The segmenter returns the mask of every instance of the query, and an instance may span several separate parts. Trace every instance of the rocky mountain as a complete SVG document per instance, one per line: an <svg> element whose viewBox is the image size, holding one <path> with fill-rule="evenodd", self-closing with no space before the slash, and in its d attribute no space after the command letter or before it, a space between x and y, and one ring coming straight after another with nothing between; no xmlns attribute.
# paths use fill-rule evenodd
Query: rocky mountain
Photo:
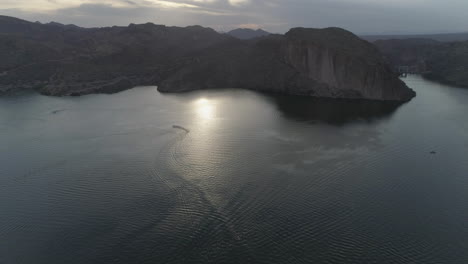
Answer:
<svg viewBox="0 0 468 264"><path fill-rule="evenodd" d="M92 93L111 93L143 85L157 85L161 92L176 92L210 88L236 87L271 92L338 98L406 101L414 97L414 92L398 79L373 45L344 30L336 28L322 29L293 29L284 35L273 35L251 40L240 40L225 34L220 34L211 29L198 26L182 27L170 27L148 23L139 25L132 24L127 27L92 28L88 29L54 23L50 24L33 23L9 17L0 17L0 92L33 89L48 95L80 95Z"/></svg>
<svg viewBox="0 0 468 264"><path fill-rule="evenodd" d="M248 39L252 39L256 38L270 35L271 33L268 32L261 29L253 30L254 29L238 28L240 29L235 29L231 31L230 30L227 34L236 38L245 40Z"/></svg>
<svg viewBox="0 0 468 264"><path fill-rule="evenodd" d="M384 55L387 61L395 67L402 66L409 66L410 72L423 74L427 78L453 85L459 86L468 87L468 41L454 42L445 43L436 41L431 39L393 39L391 40L379 40L374 43Z"/></svg>
<svg viewBox="0 0 468 264"><path fill-rule="evenodd" d="M163 70L167 70L166 65L195 50L208 48L218 43L234 38L220 34L211 29L195 26L183 28L150 24L132 25L125 27L94 28L88 29L34 23L6 17L0 17L0 43L0 91L24 89L35 89L44 94L57 95L78 95L99 92L116 92L139 85L155 85L160 81Z"/></svg>
<svg viewBox="0 0 468 264"><path fill-rule="evenodd" d="M240 42L236 44L221 45L208 52L204 51L198 54L195 60L189 60L168 78L161 83L159 90L164 92L193 90L206 88L227 87L243 87L248 89L319 97L388 100L404 101L414 97L414 92L407 88L405 84L397 78L389 66L385 63L377 49L371 44L358 38L350 32L338 28L316 29L294 28L284 35L272 35L253 42Z"/></svg>

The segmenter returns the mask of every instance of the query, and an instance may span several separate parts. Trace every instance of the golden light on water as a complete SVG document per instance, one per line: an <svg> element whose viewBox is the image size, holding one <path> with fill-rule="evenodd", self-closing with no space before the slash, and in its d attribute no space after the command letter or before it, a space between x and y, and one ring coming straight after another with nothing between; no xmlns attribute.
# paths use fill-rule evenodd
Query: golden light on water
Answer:
<svg viewBox="0 0 468 264"><path fill-rule="evenodd" d="M198 99L195 103L195 110L198 118L202 120L206 120L213 119L215 116L216 112L216 108L215 104L211 101L205 98L200 98L202 99Z"/></svg>

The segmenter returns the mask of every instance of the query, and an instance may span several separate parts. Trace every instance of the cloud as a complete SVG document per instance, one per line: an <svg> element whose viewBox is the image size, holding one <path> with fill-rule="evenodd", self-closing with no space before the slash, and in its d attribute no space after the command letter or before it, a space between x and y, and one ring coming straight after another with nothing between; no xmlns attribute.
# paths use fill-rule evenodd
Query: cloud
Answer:
<svg viewBox="0 0 468 264"><path fill-rule="evenodd" d="M308 27L321 27L336 26L345 28L358 33L405 33L453 31L468 31L468 26L465 22L468 15L468 0L414 0L410 1L402 0L256 0L0 0L0 13L30 20L38 20L43 22L54 21L65 23L72 23L83 26L98 26L125 25L132 23L153 22L159 24L176 25L181 26L195 24L213 27L218 30L229 30L240 25L255 25L273 32L285 32L291 27L301 26Z"/></svg>
<svg viewBox="0 0 468 264"><path fill-rule="evenodd" d="M233 6L239 6L244 5L249 3L249 1L247 0L229 0L229 3Z"/></svg>

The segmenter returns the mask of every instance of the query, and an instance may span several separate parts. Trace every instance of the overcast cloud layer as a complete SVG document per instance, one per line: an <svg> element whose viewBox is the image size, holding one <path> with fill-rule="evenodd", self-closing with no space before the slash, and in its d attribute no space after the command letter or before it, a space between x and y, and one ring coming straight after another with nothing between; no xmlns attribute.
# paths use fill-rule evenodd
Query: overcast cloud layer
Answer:
<svg viewBox="0 0 468 264"><path fill-rule="evenodd" d="M286 32L289 28L298 26L309 27L323 27L336 26L345 28L359 34L373 33L424 33L457 32L468 31L468 0L0 0L0 14L18 17L28 20L46 22L55 21L67 24L71 23L86 27L120 25L149 22L160 24L183 26L196 24L211 27L220 31L225 31L235 28L242 27L263 28L271 32Z"/></svg>

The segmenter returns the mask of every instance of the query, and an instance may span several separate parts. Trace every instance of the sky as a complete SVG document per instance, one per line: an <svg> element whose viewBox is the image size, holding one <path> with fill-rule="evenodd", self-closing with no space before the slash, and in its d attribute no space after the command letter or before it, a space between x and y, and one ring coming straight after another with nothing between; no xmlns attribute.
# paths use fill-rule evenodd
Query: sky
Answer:
<svg viewBox="0 0 468 264"><path fill-rule="evenodd" d="M0 14L17 17L32 21L48 22L54 21L66 24L74 24L85 27L96 27L150 22L160 24L179 26L196 25L211 27L219 31L226 31L236 28L262 28L275 33L283 33L293 27L310 27L319 28L335 26L344 28L359 34L404 34L458 32L468 32L468 0L280 0L0 0Z"/></svg>

